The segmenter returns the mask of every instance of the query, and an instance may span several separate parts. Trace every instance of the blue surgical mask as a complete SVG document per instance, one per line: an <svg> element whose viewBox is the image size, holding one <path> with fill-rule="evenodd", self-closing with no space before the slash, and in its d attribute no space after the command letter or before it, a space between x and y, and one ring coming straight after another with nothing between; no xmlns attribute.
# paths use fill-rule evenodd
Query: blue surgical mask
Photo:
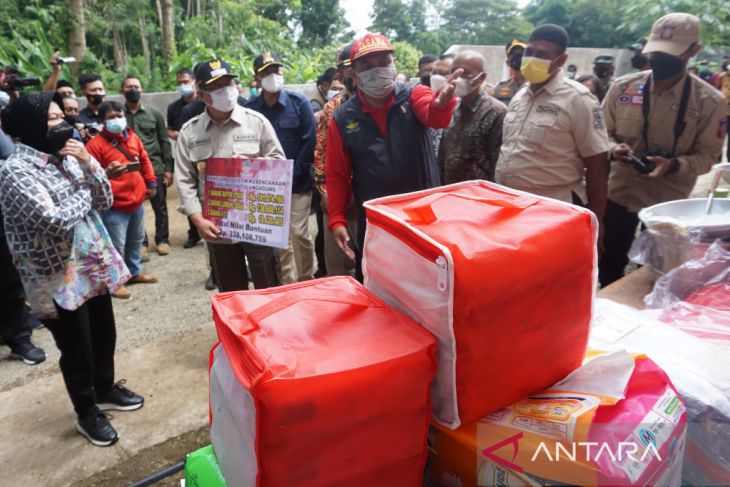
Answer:
<svg viewBox="0 0 730 487"><path fill-rule="evenodd" d="M193 94L193 87L190 85L179 85L178 90L179 94L183 97L185 97L189 96Z"/></svg>
<svg viewBox="0 0 730 487"><path fill-rule="evenodd" d="M105 126L107 131L113 134L121 134L127 127L127 123L126 118L114 118L105 122Z"/></svg>

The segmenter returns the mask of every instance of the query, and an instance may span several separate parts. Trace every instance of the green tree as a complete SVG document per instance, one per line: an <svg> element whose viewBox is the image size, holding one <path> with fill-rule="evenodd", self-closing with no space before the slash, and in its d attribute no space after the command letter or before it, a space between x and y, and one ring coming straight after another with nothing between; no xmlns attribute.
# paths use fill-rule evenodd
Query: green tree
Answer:
<svg viewBox="0 0 730 487"><path fill-rule="evenodd" d="M730 47L730 10L727 0L633 0L621 4L619 10L622 16L623 21L619 28L636 34L640 36L648 36L652 25L659 17L672 12L684 12L696 15L702 20L702 42L706 47L713 46L718 50Z"/></svg>
<svg viewBox="0 0 730 487"><path fill-rule="evenodd" d="M509 39L529 34L532 25L523 18L515 0L453 0L449 8L445 11L444 18L446 22L443 27L448 33L448 39L453 44L467 44L502 45Z"/></svg>
<svg viewBox="0 0 730 487"><path fill-rule="evenodd" d="M575 6L574 0L534 0L525 7L523 13L525 18L536 26L549 23L559 25L567 28L570 25L572 12Z"/></svg>
<svg viewBox="0 0 730 487"><path fill-rule="evenodd" d="M382 33L392 40L408 40L412 35L412 27L410 18L409 5L405 0L374 0L372 16L374 21L370 27L371 31Z"/></svg>
<svg viewBox="0 0 730 487"><path fill-rule="evenodd" d="M349 25L345 18L345 10L339 5L339 1L333 2L326 0L309 0L302 3L302 9L300 15L300 20L302 29L302 33L299 41L301 46L314 47L319 47L327 45L333 42L337 38L339 33L346 29Z"/></svg>

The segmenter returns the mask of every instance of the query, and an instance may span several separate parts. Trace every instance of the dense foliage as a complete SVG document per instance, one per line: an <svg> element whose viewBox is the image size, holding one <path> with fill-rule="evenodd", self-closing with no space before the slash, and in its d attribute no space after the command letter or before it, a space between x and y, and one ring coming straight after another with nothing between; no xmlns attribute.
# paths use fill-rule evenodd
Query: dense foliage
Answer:
<svg viewBox="0 0 730 487"><path fill-rule="evenodd" d="M230 61L245 81L251 77L253 57L265 49L279 53L287 64L286 79L289 83L313 81L321 71L334 64L335 47L354 38L339 1L311 0L48 0L0 0L0 65L15 64L26 74L45 78L50 72L49 59L55 49L83 60L76 65L64 66L61 78L74 80L79 71L101 72L112 92L126 73L140 76L148 92L173 88L175 70L214 56L220 56ZM395 43L399 69L415 76L417 60L422 53L440 54L452 44L503 44L515 37L528 35L534 25L551 22L567 27L574 46L595 47L625 47L649 31L652 22L662 14L672 11L687 11L699 15L703 21L703 42L717 53L730 44L730 15L726 0L562 0L533 0L521 9L515 0L374 0L371 30L386 33Z"/></svg>

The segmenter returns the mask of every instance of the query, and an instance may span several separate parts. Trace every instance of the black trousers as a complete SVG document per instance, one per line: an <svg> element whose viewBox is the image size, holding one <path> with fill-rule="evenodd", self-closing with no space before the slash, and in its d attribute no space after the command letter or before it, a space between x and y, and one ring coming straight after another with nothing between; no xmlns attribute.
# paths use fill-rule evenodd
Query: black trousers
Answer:
<svg viewBox="0 0 730 487"><path fill-rule="evenodd" d="M26 297L20 276L13 263L3 228L2 216L0 214L0 336L11 349L24 342L29 341L32 333L25 301Z"/></svg>
<svg viewBox="0 0 730 487"><path fill-rule="evenodd" d="M275 250L275 248L247 243L219 244L207 242L214 280L220 292L226 292L240 290L248 290L248 280L246 268L246 261L248 261L255 289L262 289L281 285Z"/></svg>
<svg viewBox="0 0 730 487"><path fill-rule="evenodd" d="M164 177L161 173L157 175L157 193L150 201L155 217L155 243L158 245L162 243L169 243L169 225L167 203L167 187L164 181Z"/></svg>
<svg viewBox="0 0 730 487"><path fill-rule="evenodd" d="M608 199L604 220L605 233L604 242L604 252L599 263L599 281L604 287L623 277L625 268L628 263L628 254L634 239L639 221L637 213L631 212L624 207Z"/></svg>
<svg viewBox="0 0 730 487"><path fill-rule="evenodd" d="M114 358L116 339L115 322L111 298L109 294L91 298L75 311L69 311L56 306L60 318L51 320L44 320L45 326L50 330L61 353L59 364L70 399L78 416L82 417L98 413L97 397L108 393L114 383Z"/></svg>
<svg viewBox="0 0 730 487"><path fill-rule="evenodd" d="M189 226L188 233L188 239L195 242L199 242L201 239L197 229L188 216L188 222Z"/></svg>
<svg viewBox="0 0 730 487"><path fill-rule="evenodd" d="M327 275L324 244L325 236L325 232L329 231L324 225L323 212L321 204L321 196L318 190L314 190L312 193L312 207L316 214L316 219L318 231L315 237L314 245L315 247L315 254L318 269L317 274L319 276L323 276Z"/></svg>

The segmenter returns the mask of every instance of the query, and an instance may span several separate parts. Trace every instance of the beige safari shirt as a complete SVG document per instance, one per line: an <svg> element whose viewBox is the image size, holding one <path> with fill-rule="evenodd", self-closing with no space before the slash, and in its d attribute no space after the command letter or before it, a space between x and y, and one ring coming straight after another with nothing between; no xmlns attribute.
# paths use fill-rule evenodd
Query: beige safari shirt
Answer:
<svg viewBox="0 0 730 487"><path fill-rule="evenodd" d="M180 211L188 216L202 212L202 199L204 192L206 160L212 157L237 157L286 159L284 152L271 124L262 114L236 105L229 120L217 125L208 115L207 110L190 120L181 128L176 146L175 163L175 177L181 203Z"/></svg>
<svg viewBox="0 0 730 487"><path fill-rule="evenodd" d="M569 202L573 201L571 192L575 192L583 201L587 201L584 179L584 166L582 159L609 151L609 144L602 112L597 101L586 87L565 77L561 69L546 85L534 93L528 83L513 97L504 120L503 139L496 170L496 182L512 188Z"/></svg>
<svg viewBox="0 0 730 487"><path fill-rule="evenodd" d="M633 212L658 203L688 197L697 180L697 176L708 172L713 164L718 162L722 150L726 121L727 103L722 94L707 83L693 76L691 92L685 117L686 127L678 141L676 155L679 162L679 172L657 179L649 179L641 175L629 164L612 161L609 182L609 199ZM642 135L643 123L643 87L652 71L644 71L623 76L612 85L604 101L604 113L611 144L625 143L632 147L635 154L640 156L646 149ZM651 149L671 152L674 140L674 127L685 81L680 81L670 90L657 94L652 84L650 88L650 104L648 140Z"/></svg>

